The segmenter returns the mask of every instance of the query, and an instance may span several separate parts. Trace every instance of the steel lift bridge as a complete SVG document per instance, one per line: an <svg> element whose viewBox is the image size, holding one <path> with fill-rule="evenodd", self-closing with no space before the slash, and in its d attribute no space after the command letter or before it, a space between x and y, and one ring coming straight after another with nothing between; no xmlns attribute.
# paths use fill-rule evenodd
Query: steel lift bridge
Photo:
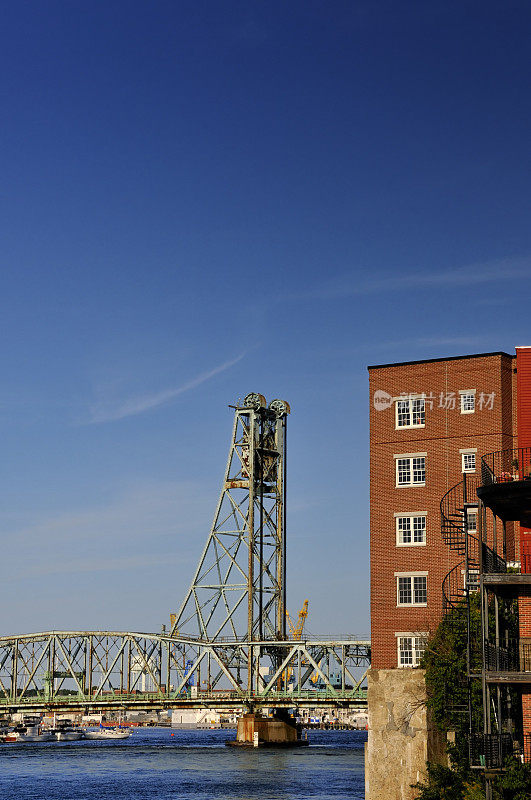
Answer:
<svg viewBox="0 0 531 800"><path fill-rule="evenodd" d="M362 682L370 660L370 640L353 636L289 639L286 630L286 429L289 404L275 399L267 406L264 396L252 392L234 407L233 429L225 475L213 523L191 585L177 614L172 615L170 629L155 634L108 631L57 631L0 637L0 711L151 709L187 707L231 708L364 705L367 697Z"/></svg>

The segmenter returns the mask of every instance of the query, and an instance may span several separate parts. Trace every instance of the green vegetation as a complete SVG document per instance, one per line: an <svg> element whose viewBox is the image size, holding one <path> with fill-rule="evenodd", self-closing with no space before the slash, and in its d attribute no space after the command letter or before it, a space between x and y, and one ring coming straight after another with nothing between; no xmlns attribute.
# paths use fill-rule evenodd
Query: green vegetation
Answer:
<svg viewBox="0 0 531 800"><path fill-rule="evenodd" d="M469 705L469 692L467 678L467 612L466 603L462 602L458 607L445 616L428 643L422 663L426 671L426 682L428 698L428 706L435 725L442 731L455 731L455 757L460 764L462 754L468 756L467 736L469 725L468 709ZM474 728L480 730L482 715L481 686L473 686L472 704ZM479 595L473 594L470 598L470 629L479 633L481 624L479 602ZM481 651L473 650L471 657L471 669L481 669ZM480 635L473 638L480 642Z"/></svg>
<svg viewBox="0 0 531 800"><path fill-rule="evenodd" d="M451 768L435 764L428 764L427 780L414 786L418 791L417 800L486 800L483 777L469 768L468 743L469 718L468 711L470 701L473 721L473 729L479 731L482 727L482 702L480 681L473 681L470 699L467 678L467 610L464 602L443 618L436 632L429 640L422 663L426 671L426 682L428 698L428 707L435 725L443 732L450 731L455 732L455 743L448 747ZM495 776L493 783L493 800L531 800L531 765L522 763L515 758L508 758L504 772ZM479 596L473 593L470 597L470 623L473 641L480 641L480 619ZM508 624L516 631L516 610L510 607L506 610ZM481 653L473 648L471 654L472 668L480 669Z"/></svg>
<svg viewBox="0 0 531 800"><path fill-rule="evenodd" d="M416 784L414 788L419 789L418 800L485 800L485 793L482 786L478 781L463 774L461 770L456 770L436 764L428 764L428 777L425 783Z"/></svg>
<svg viewBox="0 0 531 800"><path fill-rule="evenodd" d="M425 783L416 784L414 788L418 789L417 800L485 800L485 792L482 781L476 776L458 769L452 769L435 764L428 764L428 778ZM504 772L495 776L493 784L493 800L528 800L531 796L531 765L523 764L515 758L509 758L506 763L506 768Z"/></svg>

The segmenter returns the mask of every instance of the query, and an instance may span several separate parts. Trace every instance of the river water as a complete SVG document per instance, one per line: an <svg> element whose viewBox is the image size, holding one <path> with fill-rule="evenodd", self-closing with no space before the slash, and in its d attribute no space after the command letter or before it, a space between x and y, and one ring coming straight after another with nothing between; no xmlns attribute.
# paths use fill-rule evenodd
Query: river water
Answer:
<svg viewBox="0 0 531 800"><path fill-rule="evenodd" d="M90 741L32 744L0 744L0 799L7 800L209 800L338 800L356 800L364 798L364 771L363 756L366 733L361 731L309 731L310 747L291 750L227 748L224 740L234 737L234 730L185 731L163 728L135 729L130 739L120 742Z"/></svg>

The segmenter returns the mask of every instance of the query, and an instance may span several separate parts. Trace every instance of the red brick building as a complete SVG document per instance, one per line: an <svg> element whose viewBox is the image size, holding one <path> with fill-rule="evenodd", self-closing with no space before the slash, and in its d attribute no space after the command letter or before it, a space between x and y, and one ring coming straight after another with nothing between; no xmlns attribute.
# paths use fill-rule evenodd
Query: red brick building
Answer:
<svg viewBox="0 0 531 800"><path fill-rule="evenodd" d="M427 695L423 671L403 668L419 666L425 642L446 612L456 621L466 619L469 672L461 677L468 682L470 696L481 683L482 713L471 712L467 736L470 766L485 773L487 796L491 796L492 770L503 770L510 753L531 763L531 347L516 347L516 356L500 352L369 367L370 383L370 468L371 610L372 667L368 675L369 732L366 753L366 799L408 800L415 796L412 786L424 772L427 761L446 763L446 740L432 723L429 713L420 713ZM471 615L471 597L479 599L480 615ZM481 653L481 668L472 655Z"/></svg>
<svg viewBox="0 0 531 800"><path fill-rule="evenodd" d="M435 629L442 616L443 600L442 587L445 576L460 562L460 556L444 544L441 535L440 503L445 493L462 480L463 474L479 475L481 455L516 447L517 432L516 417L516 357L502 351L467 356L370 366L370 501L372 666L376 669L417 666L425 637ZM507 561L520 560L512 524L507 531ZM468 530L473 530L474 516L470 513Z"/></svg>

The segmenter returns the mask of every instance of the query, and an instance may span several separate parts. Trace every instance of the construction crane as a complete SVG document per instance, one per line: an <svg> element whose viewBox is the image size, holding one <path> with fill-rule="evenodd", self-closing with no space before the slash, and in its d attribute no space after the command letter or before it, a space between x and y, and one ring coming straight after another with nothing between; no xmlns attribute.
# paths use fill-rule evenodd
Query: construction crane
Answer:
<svg viewBox="0 0 531 800"><path fill-rule="evenodd" d="M305 621L308 615L308 608L309 602L306 598L298 615L297 625L294 625L289 614L288 610L286 610L286 616L288 624L293 640L299 640L301 639ZM290 667L281 675L285 686L289 683L293 673L292 667Z"/></svg>
<svg viewBox="0 0 531 800"><path fill-rule="evenodd" d="M306 619L308 615L308 608L309 602L307 598L303 604L303 606L299 612L298 619L296 626L293 623L291 619L288 611L286 609L286 616L292 637L295 640L300 640L302 636L303 629Z"/></svg>
<svg viewBox="0 0 531 800"><path fill-rule="evenodd" d="M302 608L299 613L297 624L295 627L286 609L286 615L291 634L294 640L301 640L306 617L308 616L308 607L309 601L305 600ZM325 688L324 684L320 686L322 679L317 671L310 676L311 683L317 688ZM292 675L293 669L289 667L283 675L287 685ZM319 670L324 670L324 663L326 660L326 655L318 661ZM303 661L303 666L309 666L308 661ZM335 676L337 681L339 677Z"/></svg>

